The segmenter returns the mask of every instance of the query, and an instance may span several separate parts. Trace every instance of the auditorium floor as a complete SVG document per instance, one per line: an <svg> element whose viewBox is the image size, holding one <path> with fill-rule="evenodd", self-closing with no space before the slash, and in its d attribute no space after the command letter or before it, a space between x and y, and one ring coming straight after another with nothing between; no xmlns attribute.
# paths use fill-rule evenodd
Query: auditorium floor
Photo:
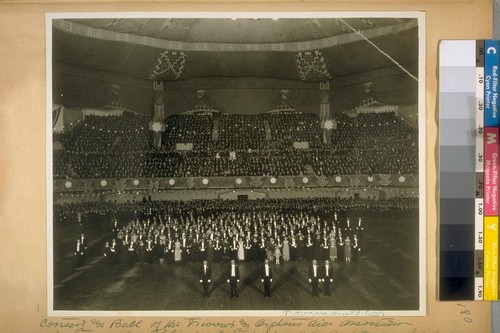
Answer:
<svg viewBox="0 0 500 333"><path fill-rule="evenodd" d="M253 262L240 263L239 298L229 298L229 287L224 278L228 263L212 263L212 283L210 287L210 297L204 299L198 277L200 263L161 264L124 266L120 264L106 265L101 254L104 242L109 239L110 223L95 223L79 227L74 225L56 229L53 236L56 240L54 256L54 310L92 310L96 311L121 310L328 310L418 310L418 227L416 219L387 219L365 218L364 253L358 262L334 262L334 281L331 297L324 296L320 285L320 297L312 297L307 275L308 262L304 260L273 265L274 275L271 298L263 297L263 290L258 271L261 263ZM93 243L90 255L83 267L75 268L74 258L70 254L72 241L82 229Z"/></svg>

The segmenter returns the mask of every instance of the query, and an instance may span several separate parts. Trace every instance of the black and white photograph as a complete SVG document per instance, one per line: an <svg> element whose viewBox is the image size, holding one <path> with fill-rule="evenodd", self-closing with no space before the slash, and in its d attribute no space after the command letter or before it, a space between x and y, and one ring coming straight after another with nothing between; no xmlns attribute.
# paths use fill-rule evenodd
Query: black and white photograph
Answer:
<svg viewBox="0 0 500 333"><path fill-rule="evenodd" d="M101 13L47 13L47 241L48 307L50 315L84 314L236 316L246 315L281 316L320 313L324 315L425 316L425 111L424 14L419 12L244 12L232 13L173 12Z"/></svg>

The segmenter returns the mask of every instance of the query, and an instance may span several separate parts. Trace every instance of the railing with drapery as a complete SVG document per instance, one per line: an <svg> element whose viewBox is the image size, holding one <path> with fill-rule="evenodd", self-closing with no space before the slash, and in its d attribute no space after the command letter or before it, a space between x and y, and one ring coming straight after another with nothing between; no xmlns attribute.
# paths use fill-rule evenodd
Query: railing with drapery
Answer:
<svg viewBox="0 0 500 333"><path fill-rule="evenodd" d="M175 177L153 178L120 178L77 179L53 180L53 193L77 192L87 194L106 192L146 191L153 192L170 190L229 189L262 188L333 188L337 187L364 188L379 188L390 187L413 188L418 187L418 175L408 174L363 174L359 175L347 175L327 176L321 175L281 176L246 176L224 177Z"/></svg>

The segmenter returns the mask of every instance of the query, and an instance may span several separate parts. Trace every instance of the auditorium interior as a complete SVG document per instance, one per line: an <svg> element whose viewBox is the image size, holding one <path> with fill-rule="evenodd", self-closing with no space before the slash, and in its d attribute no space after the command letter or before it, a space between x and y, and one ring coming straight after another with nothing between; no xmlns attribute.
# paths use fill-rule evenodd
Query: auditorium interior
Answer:
<svg viewBox="0 0 500 333"><path fill-rule="evenodd" d="M52 130L47 141L51 147L48 158L53 192L48 221L52 235L48 250L51 263L48 287L54 311L214 311L281 311L285 310L380 311L418 311L422 306L422 224L419 150L423 150L419 123L420 95L419 19L412 17L268 17L255 17L72 17L52 19L49 87L52 92L52 109L47 111ZM312 259L322 268L327 260L334 270L331 285L319 277L319 298L310 279ZM264 260L268 260L273 274L270 297L265 297L261 276ZM236 298L230 296L229 275L231 259L240 267ZM212 273L205 296L200 275L203 261L207 261Z"/></svg>

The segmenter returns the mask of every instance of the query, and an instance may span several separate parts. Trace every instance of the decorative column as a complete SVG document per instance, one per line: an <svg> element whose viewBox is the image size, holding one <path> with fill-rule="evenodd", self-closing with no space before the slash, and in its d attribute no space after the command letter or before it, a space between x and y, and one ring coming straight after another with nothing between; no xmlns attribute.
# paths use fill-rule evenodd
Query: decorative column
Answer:
<svg viewBox="0 0 500 333"><path fill-rule="evenodd" d="M327 144L331 143L331 137L333 129L336 129L337 125L335 121L332 119L330 111L330 94L331 94L330 90L329 81L320 82L320 88L321 98L319 115L322 132L323 143Z"/></svg>
<svg viewBox="0 0 500 333"><path fill-rule="evenodd" d="M164 92L163 87L163 81L153 81L154 97L154 114L152 119L149 124L149 128L153 134L154 147L157 149L161 149L162 142L161 138L162 134L165 130L165 126L164 122L165 118Z"/></svg>
<svg viewBox="0 0 500 333"><path fill-rule="evenodd" d="M165 119L165 105L164 96L163 81L153 81L154 97L154 114L153 118L154 120L163 122Z"/></svg>

